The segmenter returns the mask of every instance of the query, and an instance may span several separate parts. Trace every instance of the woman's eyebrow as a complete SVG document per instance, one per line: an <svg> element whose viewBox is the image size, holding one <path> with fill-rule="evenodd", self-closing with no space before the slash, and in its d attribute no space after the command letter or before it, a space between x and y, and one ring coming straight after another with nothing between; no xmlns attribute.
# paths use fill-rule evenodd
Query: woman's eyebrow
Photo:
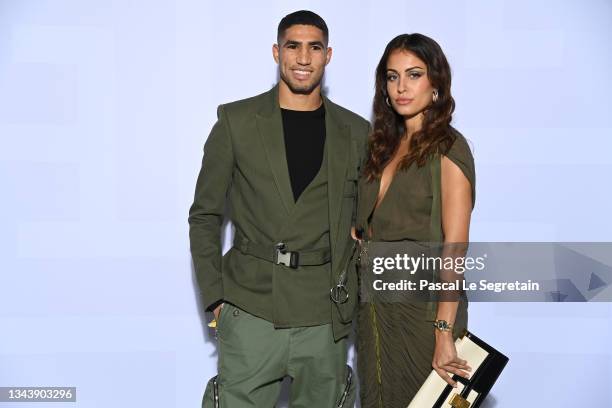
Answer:
<svg viewBox="0 0 612 408"><path fill-rule="evenodd" d="M415 69L419 69L423 70L425 69L419 66L412 66L414 67L410 67L404 70L406 72ZM398 71L392 68L387 68L387 71L392 71L397 73Z"/></svg>

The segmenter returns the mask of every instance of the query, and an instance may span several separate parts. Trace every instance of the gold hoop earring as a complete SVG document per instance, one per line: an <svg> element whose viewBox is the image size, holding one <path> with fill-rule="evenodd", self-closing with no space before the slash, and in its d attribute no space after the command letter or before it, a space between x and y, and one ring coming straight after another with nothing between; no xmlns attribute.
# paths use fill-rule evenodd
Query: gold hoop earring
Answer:
<svg viewBox="0 0 612 408"><path fill-rule="evenodd" d="M389 98L388 95L385 99L385 102L387 106L391 107L390 100L389 102Z"/></svg>

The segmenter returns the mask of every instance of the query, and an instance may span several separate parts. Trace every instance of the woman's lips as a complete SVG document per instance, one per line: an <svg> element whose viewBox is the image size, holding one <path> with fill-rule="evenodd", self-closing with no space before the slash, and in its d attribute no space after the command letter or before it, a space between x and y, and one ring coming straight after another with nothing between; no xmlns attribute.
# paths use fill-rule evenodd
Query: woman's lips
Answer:
<svg viewBox="0 0 612 408"><path fill-rule="evenodd" d="M395 100L396 104L401 105L406 105L410 104L413 100L414 99L404 98L399 98Z"/></svg>

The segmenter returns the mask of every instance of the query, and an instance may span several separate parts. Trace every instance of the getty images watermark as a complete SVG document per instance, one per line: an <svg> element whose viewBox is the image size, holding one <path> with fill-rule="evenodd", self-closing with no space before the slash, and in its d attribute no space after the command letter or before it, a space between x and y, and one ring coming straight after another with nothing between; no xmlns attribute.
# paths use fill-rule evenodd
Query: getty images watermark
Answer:
<svg viewBox="0 0 612 408"><path fill-rule="evenodd" d="M404 253L389 257L377 256L372 259L372 271L375 275L379 275L386 271L400 271L414 275L419 271L451 271L459 275L472 271L485 271L487 254L478 257L462 256L427 256L423 253L415 257ZM481 290L492 291L498 294L505 290L540 291L540 284L529 279L523 282L517 280L512 282L491 282L485 279L481 279L477 282L469 282L464 279L456 279L448 281L438 281L427 279L420 279L416 281L407 279L391 282L387 282L382 279L374 279L373 284L373 289L378 291L385 290L426 290L435 291L444 290L451 291L464 290L468 291Z"/></svg>
<svg viewBox="0 0 612 408"><path fill-rule="evenodd" d="M480 242L447 244L402 241L398 242L368 242L361 248L360 272L361 301L377 300L387 302L431 301L443 294L445 299L454 300L466 295L470 301L584 302L589 301L612 301L612 243L484 243Z"/></svg>

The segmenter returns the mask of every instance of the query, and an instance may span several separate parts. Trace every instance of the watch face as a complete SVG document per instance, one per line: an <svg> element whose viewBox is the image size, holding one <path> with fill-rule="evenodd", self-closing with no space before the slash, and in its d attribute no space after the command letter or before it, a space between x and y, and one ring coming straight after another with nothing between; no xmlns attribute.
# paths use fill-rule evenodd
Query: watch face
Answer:
<svg viewBox="0 0 612 408"><path fill-rule="evenodd" d="M435 322L435 325L438 329L443 330L449 329L449 327L448 322L447 322L443 320L438 320L440 321Z"/></svg>

